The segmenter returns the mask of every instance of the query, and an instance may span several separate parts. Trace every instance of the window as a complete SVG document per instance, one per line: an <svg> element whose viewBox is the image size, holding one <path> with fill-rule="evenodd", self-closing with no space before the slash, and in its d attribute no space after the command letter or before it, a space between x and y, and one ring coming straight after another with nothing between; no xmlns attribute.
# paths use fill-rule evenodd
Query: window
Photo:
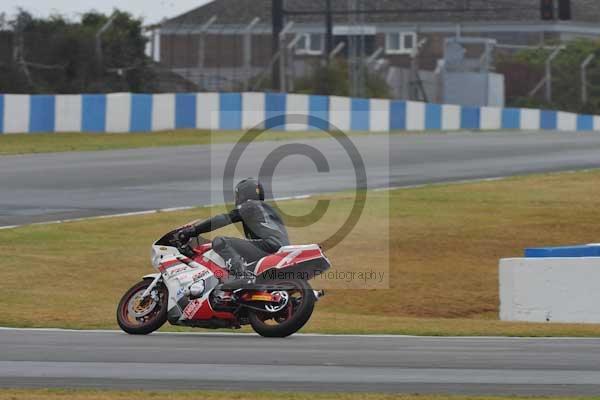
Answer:
<svg viewBox="0 0 600 400"><path fill-rule="evenodd" d="M402 32L400 33L390 33L386 34L385 47L387 54L411 54L414 50L417 44L417 37L416 33L412 32Z"/></svg>
<svg viewBox="0 0 600 400"><path fill-rule="evenodd" d="M310 33L308 34L304 34L297 44L296 47L296 54L315 55L322 55L324 48L324 35L319 33Z"/></svg>

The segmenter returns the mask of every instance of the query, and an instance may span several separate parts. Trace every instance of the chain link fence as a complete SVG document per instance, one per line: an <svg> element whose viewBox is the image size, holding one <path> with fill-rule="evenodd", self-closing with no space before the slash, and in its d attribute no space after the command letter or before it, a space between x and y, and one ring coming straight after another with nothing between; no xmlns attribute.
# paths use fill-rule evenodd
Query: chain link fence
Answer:
<svg viewBox="0 0 600 400"><path fill-rule="evenodd" d="M595 111L600 105L600 64L597 56L599 47L594 40L600 36L600 29L590 25L577 25L577 36L570 31L568 24L560 25L564 32L541 23L490 24L473 20L458 24L435 20L425 23L411 23L409 19L397 24L385 19L378 23L364 13L369 5L363 0L344 0L345 14L336 16L333 28L333 49L326 55L325 22L323 15L291 15L286 18L283 33L276 39L279 50L275 52L270 20L264 17L264 10L244 9L244 15L207 14L201 17L191 13L161 25L143 28L141 22L124 13L117 12L112 16L89 13L76 23L57 19L38 20L25 13L5 24L0 32L0 91L6 93L181 92L276 91L368 97L378 97L473 105L544 106L576 111ZM457 95L468 93L484 93L478 98Z"/></svg>

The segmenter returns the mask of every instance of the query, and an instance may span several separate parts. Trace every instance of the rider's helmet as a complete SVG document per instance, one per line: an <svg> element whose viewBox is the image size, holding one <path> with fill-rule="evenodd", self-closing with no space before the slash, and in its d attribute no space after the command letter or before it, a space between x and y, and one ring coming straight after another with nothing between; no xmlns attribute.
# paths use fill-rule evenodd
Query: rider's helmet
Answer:
<svg viewBox="0 0 600 400"><path fill-rule="evenodd" d="M248 178L240 182L239 182L235 188L235 205L239 206L247 201L252 200L259 200L264 201L265 197L264 189L261 183L257 179L253 178Z"/></svg>

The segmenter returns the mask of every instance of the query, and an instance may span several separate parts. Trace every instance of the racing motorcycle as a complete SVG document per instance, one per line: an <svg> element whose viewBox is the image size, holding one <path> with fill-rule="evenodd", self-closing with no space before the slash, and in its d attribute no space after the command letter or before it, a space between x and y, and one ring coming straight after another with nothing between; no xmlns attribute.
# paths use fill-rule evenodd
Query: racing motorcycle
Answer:
<svg viewBox="0 0 600 400"><path fill-rule="evenodd" d="M184 244L177 240L176 230L165 235L152 245L152 264L158 273L147 275L124 294L117 308L117 321L122 330L130 334L143 335L156 331L167 321L173 325L211 329L231 328L238 329L249 323L254 331L264 337L286 337L295 333L303 327L311 317L316 302L325 292L313 290L308 281L330 268L330 262L318 245L284 246L276 253L263 258L249 268L247 274L252 280L229 280L229 272L223 259L213 250L210 242L200 237ZM200 291L192 289L200 287Z"/></svg>

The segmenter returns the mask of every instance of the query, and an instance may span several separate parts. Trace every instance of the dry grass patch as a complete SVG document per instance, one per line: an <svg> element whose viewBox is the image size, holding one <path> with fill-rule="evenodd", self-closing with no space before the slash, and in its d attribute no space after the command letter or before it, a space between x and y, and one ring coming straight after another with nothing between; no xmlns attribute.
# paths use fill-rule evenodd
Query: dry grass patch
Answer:
<svg viewBox="0 0 600 400"><path fill-rule="evenodd" d="M498 400L509 399L513 400L528 399L541 399L563 400L567 398L553 397L486 397L464 396L434 395L371 394L365 393L350 394L346 393L308 393L288 392L284 393L272 392L249 393L245 392L158 392L124 391L80 390L53 390L43 389L41 390L0 390L0 400L105 400L145 400L149 399L174 400L200 399L207 400L277 400L281 399L298 400L326 400L330 399L341 400L464 400ZM580 397L580 399L595 399L592 397ZM572 396L570 399L579 399Z"/></svg>
<svg viewBox="0 0 600 400"><path fill-rule="evenodd" d="M324 332L429 334L433 335L600 336L599 325L510 324L498 322L498 258L522 255L524 247L599 242L600 232L600 171L516 178L495 182L433 186L424 188L369 193L366 211L356 229L337 247L328 252L335 269L342 271L358 271L366 269L390 273L387 278L391 289L364 290L364 282L316 281L316 286L334 287L319 304L314 319L304 331ZM3 273L0 295L0 325L85 328L115 328L114 313L116 304L123 292L144 274L151 273L148 256L150 243L169 229L192 219L205 217L219 210L199 209L191 211L43 226L33 226L0 232L0 267ZM293 243L310 243L322 239L345 219L352 205L353 197L347 194L332 195L333 202L325 220L308 228L291 229ZM282 206L287 213L298 215L314 206L315 199L285 202ZM239 234L231 228L226 234Z"/></svg>
<svg viewBox="0 0 600 400"><path fill-rule="evenodd" d="M60 133L5 135L0 135L0 155L7 155L36 153L109 150L197 145L204 145L214 143L226 143L239 141L245 132L241 131L223 131L213 132L205 130L178 130L172 131L145 133L121 133L117 134L105 133L100 134L92 133ZM322 138L327 137L326 133L317 131L295 132L272 131L258 137L256 141ZM353 132L349 135L366 135L377 133Z"/></svg>

